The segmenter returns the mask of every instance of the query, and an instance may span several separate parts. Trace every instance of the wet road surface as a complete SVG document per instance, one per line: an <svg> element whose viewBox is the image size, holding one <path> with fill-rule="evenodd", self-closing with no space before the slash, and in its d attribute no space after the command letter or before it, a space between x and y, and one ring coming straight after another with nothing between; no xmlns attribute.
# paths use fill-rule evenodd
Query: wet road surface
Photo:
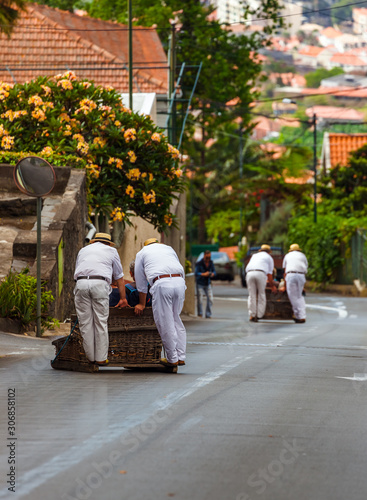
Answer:
<svg viewBox="0 0 367 500"><path fill-rule="evenodd" d="M299 325L289 321L247 322L246 291L237 284L214 283L214 316L211 320L187 318L188 345L187 364L176 374L122 370L107 368L95 374L51 370L50 361L55 353L50 341L0 334L0 346L7 346L7 356L0 358L1 402L0 499L54 500L58 499L125 500L159 500L169 498L180 500L364 500L367 496L367 404L366 299L331 297L307 295L307 323ZM7 399L9 390L15 389L16 415L15 436L8 436ZM16 463L14 493L8 491L9 455L9 442L14 443Z"/></svg>

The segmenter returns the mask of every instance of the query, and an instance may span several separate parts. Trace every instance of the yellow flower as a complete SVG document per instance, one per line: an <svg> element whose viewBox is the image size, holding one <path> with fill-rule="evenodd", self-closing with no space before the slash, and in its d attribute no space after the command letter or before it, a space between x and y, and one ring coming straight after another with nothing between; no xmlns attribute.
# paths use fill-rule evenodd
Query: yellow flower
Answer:
<svg viewBox="0 0 367 500"><path fill-rule="evenodd" d="M71 71L64 72L66 73L56 75L55 78L56 80L67 79L71 81L77 80L76 79L76 75Z"/></svg>
<svg viewBox="0 0 367 500"><path fill-rule="evenodd" d="M51 92L51 88L45 85L41 85L41 87L44 91L46 95L46 96L50 94Z"/></svg>
<svg viewBox="0 0 367 500"><path fill-rule="evenodd" d="M117 120L114 122L115 127L116 126L117 127L121 126L121 122Z"/></svg>
<svg viewBox="0 0 367 500"><path fill-rule="evenodd" d="M175 160L176 159L179 157L179 150L175 148L170 144L168 144L168 151L172 156Z"/></svg>
<svg viewBox="0 0 367 500"><path fill-rule="evenodd" d="M64 121L66 122L70 122L70 118L67 113L63 113L59 116L59 120L62 122Z"/></svg>
<svg viewBox="0 0 367 500"><path fill-rule="evenodd" d="M153 181L153 177L154 178L152 173L149 173L149 180L150 182Z"/></svg>
<svg viewBox="0 0 367 500"><path fill-rule="evenodd" d="M76 109L76 113L83 112L85 115L97 108L97 104L92 100L88 99L84 99L79 102L81 107L77 110Z"/></svg>
<svg viewBox="0 0 367 500"><path fill-rule="evenodd" d="M87 154L89 150L89 144L83 141L79 141L77 145L77 149L81 154L85 155Z"/></svg>
<svg viewBox="0 0 367 500"><path fill-rule="evenodd" d="M1 147L6 150L11 150L14 145L14 137L8 135L4 135L2 138L1 143Z"/></svg>
<svg viewBox="0 0 367 500"><path fill-rule="evenodd" d="M115 162L117 160L113 157L110 157L108 161L108 164L111 164Z"/></svg>
<svg viewBox="0 0 367 500"><path fill-rule="evenodd" d="M39 106L43 104L43 101L41 97L37 95L33 95L35 96L31 96L28 100L28 104L32 104L36 106Z"/></svg>
<svg viewBox="0 0 367 500"><path fill-rule="evenodd" d="M83 82L81 82L81 85L85 88L89 88L91 85L91 83L87 81Z"/></svg>
<svg viewBox="0 0 367 500"><path fill-rule="evenodd" d="M151 140L158 143L161 141L161 137L159 133L153 133L151 136Z"/></svg>
<svg viewBox="0 0 367 500"><path fill-rule="evenodd" d="M111 213L111 216L114 222L115 221L122 221L125 216L125 215L124 211L123 213L120 207L116 207Z"/></svg>
<svg viewBox="0 0 367 500"><path fill-rule="evenodd" d="M154 203L156 202L156 198L155 193L152 189L149 194L143 193L144 204Z"/></svg>
<svg viewBox="0 0 367 500"><path fill-rule="evenodd" d="M95 137L93 141L93 144L100 146L102 149L105 146L107 141L106 140L99 137Z"/></svg>
<svg viewBox="0 0 367 500"><path fill-rule="evenodd" d="M63 135L66 136L70 136L72 133L71 126L68 124L66 124L65 129L63 132ZM60 131L62 130L61 128Z"/></svg>
<svg viewBox="0 0 367 500"><path fill-rule="evenodd" d="M98 178L100 174L100 170L98 165L90 163L86 165L87 171L92 177Z"/></svg>
<svg viewBox="0 0 367 500"><path fill-rule="evenodd" d="M80 142L85 142L85 141L84 137L80 134L74 134L72 138L72 139L77 140Z"/></svg>
<svg viewBox="0 0 367 500"><path fill-rule="evenodd" d="M174 171L174 173L177 177L181 177L183 174L182 170L180 169L178 169Z"/></svg>
<svg viewBox="0 0 367 500"><path fill-rule="evenodd" d="M3 124L0 124L0 137L6 136L10 134L9 133L4 127Z"/></svg>
<svg viewBox="0 0 367 500"><path fill-rule="evenodd" d="M128 128L124 133L124 138L126 142L130 142L131 141L136 140L136 132L135 128Z"/></svg>
<svg viewBox="0 0 367 500"><path fill-rule="evenodd" d="M116 159L116 167L117 169L121 169L122 171L123 161L120 159Z"/></svg>
<svg viewBox="0 0 367 500"><path fill-rule="evenodd" d="M130 151L126 154L128 154L130 162L133 163L135 163L137 159L137 158L134 152L132 151Z"/></svg>
<svg viewBox="0 0 367 500"><path fill-rule="evenodd" d="M133 187L131 185L127 185L129 186L127 187L125 193L126 191L126 194L132 198L134 198L135 191Z"/></svg>
<svg viewBox="0 0 367 500"><path fill-rule="evenodd" d="M41 154L48 156L53 154L53 150L52 148L47 146L48 147L43 148L43 151L42 149Z"/></svg>
<svg viewBox="0 0 367 500"><path fill-rule="evenodd" d="M43 110L39 108L36 108L32 113L33 118L41 122L46 120L46 116Z"/></svg>
<svg viewBox="0 0 367 500"><path fill-rule="evenodd" d="M167 215L167 213L164 217L164 222L169 226L171 226L173 221L172 217L171 215Z"/></svg>
<svg viewBox="0 0 367 500"><path fill-rule="evenodd" d="M135 169L129 169L128 173L126 175L128 179L133 180L137 180L140 178L141 174L140 170L137 168L133 168Z"/></svg>

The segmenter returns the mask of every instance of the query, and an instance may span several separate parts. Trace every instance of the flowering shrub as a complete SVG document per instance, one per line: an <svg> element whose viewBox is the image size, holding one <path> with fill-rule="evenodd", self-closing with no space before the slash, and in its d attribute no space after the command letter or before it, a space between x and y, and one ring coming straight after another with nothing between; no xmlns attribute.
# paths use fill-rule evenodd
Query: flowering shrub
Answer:
<svg viewBox="0 0 367 500"><path fill-rule="evenodd" d="M106 213L114 220L129 224L130 216L136 214L150 222L161 231L172 225L176 225L175 217L170 211L171 202L184 187L182 171L178 166L179 151L170 145L149 117L138 115L125 108L118 93L114 89L97 86L92 82L80 80L71 72L53 77L41 77L28 83L11 85L0 82L0 162L16 163L19 158L30 155L37 155L57 166L64 165L87 170L88 202L95 211Z"/></svg>

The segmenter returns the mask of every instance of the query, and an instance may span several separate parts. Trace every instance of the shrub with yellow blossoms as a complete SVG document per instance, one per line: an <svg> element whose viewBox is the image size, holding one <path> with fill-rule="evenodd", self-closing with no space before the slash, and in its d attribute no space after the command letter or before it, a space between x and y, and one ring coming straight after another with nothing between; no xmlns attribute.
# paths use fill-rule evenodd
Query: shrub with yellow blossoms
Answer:
<svg viewBox="0 0 367 500"><path fill-rule="evenodd" d="M129 218L136 213L162 231L176 222L169 209L173 200L184 188L184 177L177 163L180 152L167 142L166 138L149 117L136 114L125 108L118 93L114 89L97 86L92 81L80 80L70 71L53 77L41 77L26 84L12 85L0 82L0 162L16 163L19 158L30 155L37 155L46 159L55 166L68 166L87 169L88 201L93 211L106 213L114 220L129 224Z"/></svg>

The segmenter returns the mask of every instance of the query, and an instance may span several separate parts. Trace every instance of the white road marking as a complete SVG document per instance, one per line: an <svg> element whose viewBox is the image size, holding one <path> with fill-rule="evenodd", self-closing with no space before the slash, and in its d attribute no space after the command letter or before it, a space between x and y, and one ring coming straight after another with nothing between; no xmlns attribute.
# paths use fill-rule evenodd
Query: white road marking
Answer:
<svg viewBox="0 0 367 500"><path fill-rule="evenodd" d="M339 307L338 308L326 306L317 305L313 304L306 304L306 308L312 309L329 311L331 312L338 313L339 317L339 319L344 319L348 316L348 312L346 310Z"/></svg>
<svg viewBox="0 0 367 500"><path fill-rule="evenodd" d="M223 364L214 371L208 372L194 381L190 388L177 390L166 397L154 402L145 411L141 410L138 414L131 415L123 420L123 421L116 419L116 423L109 426L107 435L105 429L89 437L83 442L70 448L55 456L50 460L24 473L21 478L17 479L17 498L27 495L32 491L57 475L68 469L93 456L98 449L109 443L117 443L125 435L133 429L140 426L154 417L157 412L167 410L179 401L191 395L195 392L216 380L241 364L251 359L255 355L260 354L260 350L259 353L254 353L250 356L238 356L227 363ZM9 499L9 494L8 488L4 488L0 493L0 499Z"/></svg>
<svg viewBox="0 0 367 500"><path fill-rule="evenodd" d="M367 374L360 374L356 373L355 372L354 377L348 377L336 376L335 378L350 380L355 381L367 381Z"/></svg>

